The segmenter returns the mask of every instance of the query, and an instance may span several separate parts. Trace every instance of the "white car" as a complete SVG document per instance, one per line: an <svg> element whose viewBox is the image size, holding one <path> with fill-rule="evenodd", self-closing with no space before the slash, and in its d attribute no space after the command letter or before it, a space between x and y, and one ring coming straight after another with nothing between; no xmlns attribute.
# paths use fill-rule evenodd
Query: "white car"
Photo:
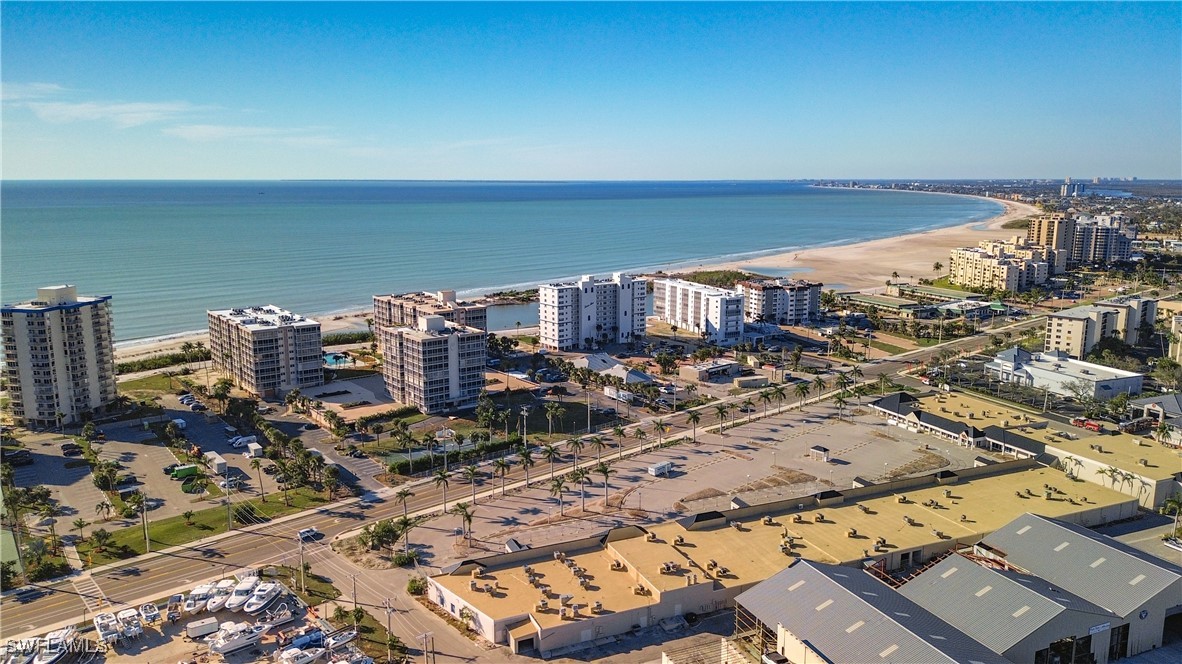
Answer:
<svg viewBox="0 0 1182 664"><path fill-rule="evenodd" d="M241 480L235 477L223 480L218 483L218 487L223 489L230 488L237 488L241 484Z"/></svg>
<svg viewBox="0 0 1182 664"><path fill-rule="evenodd" d="M244 437L240 437L231 440L230 445L233 448L241 448L246 446L247 442L244 441Z"/></svg>
<svg viewBox="0 0 1182 664"><path fill-rule="evenodd" d="M301 540L315 539L321 534L316 527L310 527L301 530L297 533L297 537Z"/></svg>

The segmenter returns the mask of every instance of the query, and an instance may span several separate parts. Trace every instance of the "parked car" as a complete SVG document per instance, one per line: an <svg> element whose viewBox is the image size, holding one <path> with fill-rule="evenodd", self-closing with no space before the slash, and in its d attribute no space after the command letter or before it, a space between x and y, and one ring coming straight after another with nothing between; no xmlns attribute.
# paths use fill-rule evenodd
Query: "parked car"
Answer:
<svg viewBox="0 0 1182 664"><path fill-rule="evenodd" d="M676 387L673 385L666 385L659 388L659 392L666 394L676 394Z"/></svg>
<svg viewBox="0 0 1182 664"><path fill-rule="evenodd" d="M83 449L78 445L74 443L66 443L61 446L62 451L64 456L68 457L79 456L83 455Z"/></svg>
<svg viewBox="0 0 1182 664"><path fill-rule="evenodd" d="M303 424L302 429L308 431L319 429L319 425L312 423L308 423L304 425Z"/></svg>
<svg viewBox="0 0 1182 664"><path fill-rule="evenodd" d="M14 466L19 466L28 465L34 463L34 459L30 451L26 449L18 449L10 452L7 451L3 453L3 461Z"/></svg>
<svg viewBox="0 0 1182 664"><path fill-rule="evenodd" d="M139 480L133 475L125 475L118 478L116 482L116 486L129 486L139 484Z"/></svg>
<svg viewBox="0 0 1182 664"><path fill-rule="evenodd" d="M201 404L197 403L198 404L194 404L190 407L192 411L196 412L207 411L208 409L207 407Z"/></svg>
<svg viewBox="0 0 1182 664"><path fill-rule="evenodd" d="M162 468L162 472L166 475L170 475L175 469L182 464L177 463L173 463L167 465Z"/></svg>
<svg viewBox="0 0 1182 664"><path fill-rule="evenodd" d="M249 443L246 440L247 437L240 437L233 439L230 443L231 448L240 448L244 447Z"/></svg>
<svg viewBox="0 0 1182 664"><path fill-rule="evenodd" d="M263 467L263 471L265 474L272 475L278 472L278 466L274 464Z"/></svg>
<svg viewBox="0 0 1182 664"><path fill-rule="evenodd" d="M218 487L224 489L230 488L231 489L236 488L240 486L241 482L240 478L236 477L232 477L218 482Z"/></svg>

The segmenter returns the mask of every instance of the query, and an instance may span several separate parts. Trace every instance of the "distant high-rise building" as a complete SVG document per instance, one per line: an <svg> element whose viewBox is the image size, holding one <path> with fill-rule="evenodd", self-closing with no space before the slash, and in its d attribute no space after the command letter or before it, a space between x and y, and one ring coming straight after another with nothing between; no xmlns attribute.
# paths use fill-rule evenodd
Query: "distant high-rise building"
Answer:
<svg viewBox="0 0 1182 664"><path fill-rule="evenodd" d="M73 284L38 288L35 300L0 308L0 326L4 347L5 369L13 418L18 424L45 427L78 422L87 414L94 414L111 405L117 399L110 296L79 296Z"/></svg>
<svg viewBox="0 0 1182 664"><path fill-rule="evenodd" d="M399 295L377 295L373 296L374 308L374 322L376 326L415 327L418 323L418 319L424 316L437 315L460 325L487 330L487 308L483 305L474 304L457 300L455 290L444 290L436 293L410 293Z"/></svg>
<svg viewBox="0 0 1182 664"><path fill-rule="evenodd" d="M207 312L210 337L210 349L214 368L227 375L238 386L249 393L263 397L272 397L295 388L304 389L323 384L323 366L320 322L269 305Z"/></svg>
<svg viewBox="0 0 1182 664"><path fill-rule="evenodd" d="M485 386L485 370L487 355L487 334L482 330L452 323L437 315L421 316L414 326L379 326L377 330L379 346L383 356L382 374L387 392L395 401L417 407L424 413L439 413L474 404Z"/></svg>
<svg viewBox="0 0 1182 664"><path fill-rule="evenodd" d="M743 295L737 292L678 279L658 279L654 282L654 315L665 323L675 326L689 334L698 336L708 343L724 346L729 346L742 341L744 312Z"/></svg>
<svg viewBox="0 0 1182 664"><path fill-rule="evenodd" d="M586 275L576 282L544 284L539 287L539 330L541 346L556 350L570 350L598 342L625 343L645 337L648 288L648 281L617 272L609 279L596 279Z"/></svg>

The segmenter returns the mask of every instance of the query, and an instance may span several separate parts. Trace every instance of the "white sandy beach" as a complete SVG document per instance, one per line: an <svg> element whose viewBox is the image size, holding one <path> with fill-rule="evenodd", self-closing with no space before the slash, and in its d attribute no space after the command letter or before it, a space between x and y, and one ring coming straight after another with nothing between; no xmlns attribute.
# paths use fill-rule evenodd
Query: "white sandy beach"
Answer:
<svg viewBox="0 0 1182 664"><path fill-rule="evenodd" d="M947 266L951 248L962 246L975 246L980 240L1025 234L1020 230L1004 230L1000 227L1008 221L1040 214L1039 210L1031 205L994 199L987 199L1003 204L1006 210L995 218L952 227L841 246L812 248L748 260L702 264L692 269L740 269L754 265L783 269L802 269L800 277L822 282L829 288L852 290L883 287L894 271L907 280L935 276L931 267L937 260ZM123 362L177 351L184 342L208 344L208 333L200 333L144 342L128 342L116 346L116 361ZM319 317L324 334L343 331L366 330L365 318L373 314L368 309Z"/></svg>

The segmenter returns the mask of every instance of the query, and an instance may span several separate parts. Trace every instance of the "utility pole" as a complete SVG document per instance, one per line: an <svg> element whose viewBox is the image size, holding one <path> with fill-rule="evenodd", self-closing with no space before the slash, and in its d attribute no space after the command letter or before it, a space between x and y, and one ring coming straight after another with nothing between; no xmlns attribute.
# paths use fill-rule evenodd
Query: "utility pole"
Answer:
<svg viewBox="0 0 1182 664"><path fill-rule="evenodd" d="M227 532L233 531L233 523L231 513L231 505L232 501L230 484L227 481L226 486L226 501L225 499L226 507Z"/></svg>
<svg viewBox="0 0 1182 664"><path fill-rule="evenodd" d="M433 649L433 632L425 632L417 636L417 639L422 643L423 663L428 664L435 661Z"/></svg>
<svg viewBox="0 0 1182 664"><path fill-rule="evenodd" d="M386 639L387 649L387 662L392 661L391 636L392 638L391 625L391 615L393 611L390 598L386 598L383 603L386 615L387 641Z"/></svg>
<svg viewBox="0 0 1182 664"><path fill-rule="evenodd" d="M300 574L301 592L306 593L306 578L305 571L304 546L303 538L296 536L299 544L300 568Z"/></svg>
<svg viewBox="0 0 1182 664"><path fill-rule="evenodd" d="M356 630L358 621L357 616L357 611L358 605L356 583L357 574L351 575L352 583L353 616L354 622L354 627Z"/></svg>

